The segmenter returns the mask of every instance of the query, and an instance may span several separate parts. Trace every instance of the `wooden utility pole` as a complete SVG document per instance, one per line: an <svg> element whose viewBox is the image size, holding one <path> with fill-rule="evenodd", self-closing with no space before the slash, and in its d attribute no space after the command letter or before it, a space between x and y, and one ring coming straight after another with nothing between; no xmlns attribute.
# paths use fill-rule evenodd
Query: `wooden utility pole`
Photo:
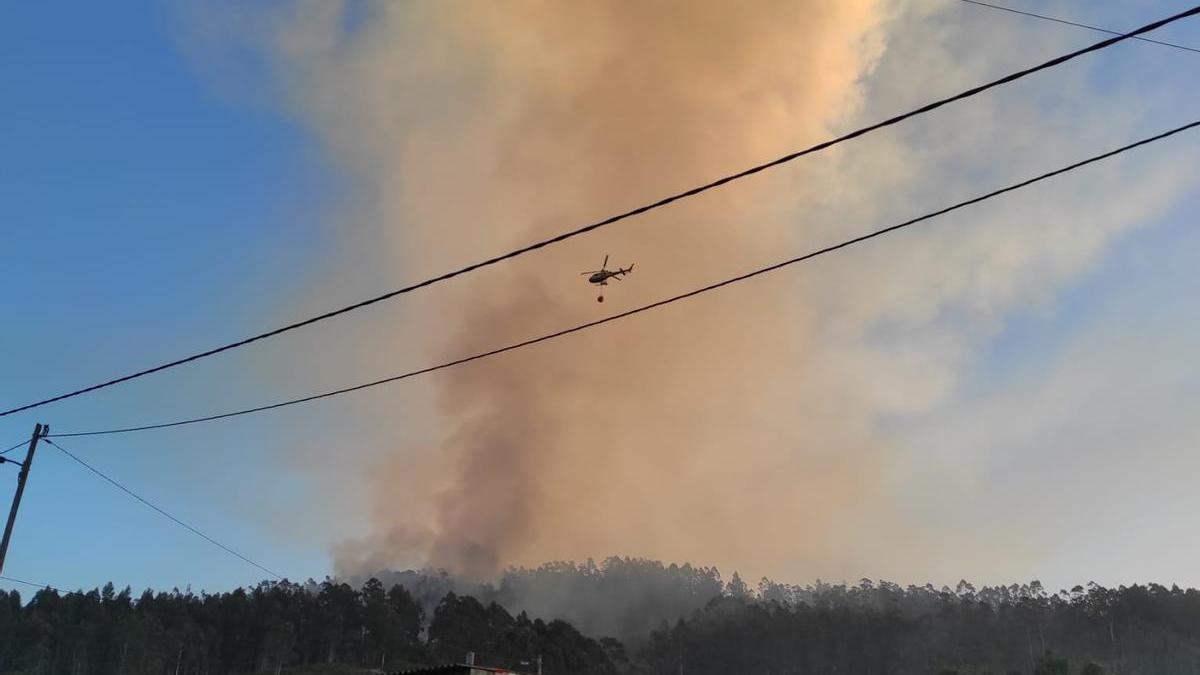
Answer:
<svg viewBox="0 0 1200 675"><path fill-rule="evenodd" d="M2 541L0 541L0 573L2 573L4 564L16 518L26 482L33 460L38 441L49 433L49 425L36 424L28 445L26 458L19 471L16 489L4 532Z"/></svg>

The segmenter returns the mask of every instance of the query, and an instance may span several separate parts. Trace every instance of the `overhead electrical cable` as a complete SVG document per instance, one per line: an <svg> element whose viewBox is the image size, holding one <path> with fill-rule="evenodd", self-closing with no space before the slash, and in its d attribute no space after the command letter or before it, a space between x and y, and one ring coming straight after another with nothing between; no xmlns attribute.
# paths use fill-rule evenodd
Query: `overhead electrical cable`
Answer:
<svg viewBox="0 0 1200 675"><path fill-rule="evenodd" d="M22 441L17 444L2 451L0 451L0 455L6 454L11 451L28 445L29 441L27 438L26 440Z"/></svg>
<svg viewBox="0 0 1200 675"><path fill-rule="evenodd" d="M1123 35L1120 32L1096 26L1035 13L977 0L959 0L962 2L973 5L1011 13L1024 16L1113 35ZM1200 49L1193 48L1183 45L1137 36L1132 39L1196 53L1200 53Z"/></svg>
<svg viewBox="0 0 1200 675"><path fill-rule="evenodd" d="M863 242L1022 188L1175 135L1200 126L1200 120L1192 122L1043 174L884 228L762 268L637 308L524 341L420 369L344 388L280 402L218 414L169 422L103 430L50 434L54 438L116 434L167 428L218 420L261 412L332 397L382 385L483 359L561 337L615 321L693 297L852 246Z"/></svg>
<svg viewBox="0 0 1200 675"><path fill-rule="evenodd" d="M1061 64L1200 13L1200 5L1146 25L1127 34L1113 37L942 99L937 100L915 109L792 153L659 200L552 237L356 303L211 349L89 386L2 411L0 417L31 409L125 382L237 348L334 317L519 256L702 193L886 127L898 124L906 120Z"/></svg>
<svg viewBox="0 0 1200 675"><path fill-rule="evenodd" d="M18 578L0 575L0 579L11 582L25 585L41 589L45 589L57 592L64 592L52 586L45 584L41 584L24 580Z"/></svg>
<svg viewBox="0 0 1200 675"><path fill-rule="evenodd" d="M232 549L164 510L91 465L59 444L48 438L44 438L45 441L62 452L68 457L135 499L173 522L241 560L278 579L282 579L282 576Z"/></svg>

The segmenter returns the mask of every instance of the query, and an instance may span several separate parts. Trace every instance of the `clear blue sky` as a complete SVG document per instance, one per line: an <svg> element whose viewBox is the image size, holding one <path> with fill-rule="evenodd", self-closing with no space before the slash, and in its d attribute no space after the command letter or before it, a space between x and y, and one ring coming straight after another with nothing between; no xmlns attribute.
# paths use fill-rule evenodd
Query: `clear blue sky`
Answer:
<svg viewBox="0 0 1200 675"><path fill-rule="evenodd" d="M277 305L297 289L324 244L318 218L324 193L333 180L297 131L268 109L223 100L203 83L179 46L177 16L162 3L21 3L5 6L0 24L0 82L0 204L6 269L2 295L6 327L0 338L0 399L21 400L153 362L258 329L279 319ZM159 587L197 583L216 588L251 581L261 575L126 498L44 445L39 454L5 572L12 576L71 586L97 584L108 578ZM78 441L67 446L181 517L270 567L294 576L321 575L328 569L322 542L278 544L265 539L244 496L234 505L229 491L247 489L271 473L251 439L229 428L216 433ZM34 421L79 427L154 413L157 402L179 390L218 392L237 387L237 359L63 407L4 419L0 429L6 447L27 435ZM260 498L275 499L288 489L279 479ZM201 394L190 403L209 410L212 400Z"/></svg>
<svg viewBox="0 0 1200 675"><path fill-rule="evenodd" d="M8 3L0 12L0 226L3 260L0 402L8 407L234 339L287 321L335 243L322 217L339 198L340 175L307 134L269 104L226 97L202 77L181 47L179 14L160 3L24 3ZM314 477L281 470L264 449L310 433L336 453L337 429L322 427L312 411L289 411L254 420L123 437L63 439L67 447L164 508L248 556L294 579L329 574L328 523L308 500ZM72 588L113 581L134 586L226 588L259 580L263 575L136 503L46 446L41 446L4 574ZM1010 386L1029 369L1060 361L1065 350L1119 322L1156 327L1156 333L1200 337L1195 315L1198 284L1181 257L1200 248L1191 230L1200 196L1194 195L1151 226L1126 235L1127 251L1107 257L1059 298L1054 313L1017 313L979 358L949 413L970 420L974 403ZM310 391L302 382L264 382L255 367L268 348L258 347L35 412L0 419L0 447L26 438L35 421L61 430L100 427L210 412ZM1079 2L1071 16L1126 25L1164 13L1179 3L1097 8ZM1031 35L1072 29L964 9L963 21L1024 21ZM317 350L338 331L323 328L288 344ZM1164 32L1162 37L1200 46L1200 31L1195 25ZM1169 68L1199 73L1200 55L1179 53ZM899 428L936 438L921 419L898 422ZM1075 561L1066 556L1046 563L1065 578ZM0 485L11 485L15 470L2 466ZM1181 390L1193 395L1194 364ZM998 467L1001 483L1012 467Z"/></svg>

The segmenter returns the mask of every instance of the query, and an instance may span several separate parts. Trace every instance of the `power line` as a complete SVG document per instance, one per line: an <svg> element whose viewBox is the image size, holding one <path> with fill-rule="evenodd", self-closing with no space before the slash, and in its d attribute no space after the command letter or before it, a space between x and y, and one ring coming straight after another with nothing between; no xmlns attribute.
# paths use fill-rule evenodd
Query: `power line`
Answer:
<svg viewBox="0 0 1200 675"><path fill-rule="evenodd" d="M497 355L581 331L670 304L730 285L854 245L1019 189L1175 135L1200 125L1198 120L1170 130L1011 185L864 235L694 290L614 315L499 348L386 378L331 391L256 407L207 416L149 425L83 432L52 434L53 437L90 436L133 432L187 425L256 413L340 395L406 379Z"/></svg>
<svg viewBox="0 0 1200 675"><path fill-rule="evenodd" d="M17 443L17 444L2 451L0 451L0 455L2 455L12 451L18 448L26 446L29 442L29 439Z"/></svg>
<svg viewBox="0 0 1200 675"><path fill-rule="evenodd" d="M990 3L979 0L961 0L962 2L982 7L998 10L1066 25L1114 35L1123 35L1122 33L1104 28L1044 15ZM1133 39L1196 53L1200 53L1200 49L1144 37L1133 37Z"/></svg>
<svg viewBox="0 0 1200 675"><path fill-rule="evenodd" d="M0 576L0 579L41 589L46 589L58 592L64 592L52 586L45 584L41 584L7 576Z"/></svg>
<svg viewBox="0 0 1200 675"><path fill-rule="evenodd" d="M93 385L0 412L0 417L31 409L125 382L240 347L331 318L543 248L620 221L651 211L784 164L880 129L895 125L906 120L1061 64L1183 19L1200 13L1200 5L1191 9L1146 25L1129 33L1105 40L942 99L936 100L918 108L792 153L659 200L523 247L399 289L300 321L195 354Z"/></svg>
<svg viewBox="0 0 1200 675"><path fill-rule="evenodd" d="M140 502L177 524L241 560L276 578L282 580L282 576L258 563L237 552L162 509L89 464L57 443L46 438L45 441L62 452L68 457Z"/></svg>

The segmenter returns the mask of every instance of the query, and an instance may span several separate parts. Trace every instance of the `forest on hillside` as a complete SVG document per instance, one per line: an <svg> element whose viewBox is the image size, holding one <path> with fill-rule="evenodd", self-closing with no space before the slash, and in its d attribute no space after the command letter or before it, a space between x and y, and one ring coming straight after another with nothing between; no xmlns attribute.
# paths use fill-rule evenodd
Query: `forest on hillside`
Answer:
<svg viewBox="0 0 1200 675"><path fill-rule="evenodd" d="M220 593L118 591L110 584L91 591L61 592L45 588L24 599L16 591L0 594L0 674L59 675L214 675L244 673L312 672L313 667L392 671L423 665L461 661L470 650L480 662L531 672L539 655L546 674L646 675L738 673L991 674L995 675L1200 674L1200 591L1149 584L1109 589L1093 584L1051 594L1038 583L976 588L963 581L955 587L907 586L863 580L855 584L786 585L764 579L753 589L736 575L724 582L715 569L615 558L599 564L556 563L531 570L511 570L497 584L471 584L437 572L381 573L381 579L312 582L264 582L253 588ZM577 628L611 626L622 638Z"/></svg>

